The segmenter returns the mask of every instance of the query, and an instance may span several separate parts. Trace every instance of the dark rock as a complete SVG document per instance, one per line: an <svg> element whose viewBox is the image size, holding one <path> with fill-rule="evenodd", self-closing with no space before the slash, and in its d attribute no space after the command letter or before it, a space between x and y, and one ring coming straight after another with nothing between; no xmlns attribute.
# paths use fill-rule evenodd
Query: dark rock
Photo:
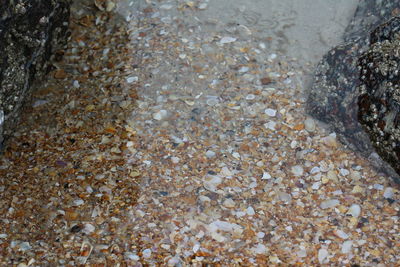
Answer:
<svg viewBox="0 0 400 267"><path fill-rule="evenodd" d="M10 135L17 123L21 108L24 102L29 98L33 81L42 78L48 70L48 63L51 56L65 45L68 33L68 26L71 0L0 0L0 115L0 144Z"/></svg>
<svg viewBox="0 0 400 267"><path fill-rule="evenodd" d="M400 174L400 105L400 17L395 17L388 22L376 28L371 34L370 43L370 48L359 58L360 76L361 81L359 86L360 96L358 102L358 117L360 122L368 134L374 147L379 155L394 168L396 172Z"/></svg>
<svg viewBox="0 0 400 267"><path fill-rule="evenodd" d="M374 158L376 168L386 164L374 156L375 154L374 146L371 141L369 134L367 134L358 120L358 97L360 96L359 87L361 83L358 63L360 58L364 52L369 50L370 44L376 37L370 38L370 33L380 25L388 21L400 13L400 2L395 0L384 0L380 1L368 0L361 0L355 13L354 17L346 29L343 37L344 43L334 48L326 54L318 65L316 69L314 80L310 90L307 105L308 112L321 121L327 123L330 128L338 134L339 139L351 149L358 152L367 157ZM392 170L388 170L388 166L384 166L382 170L396 177L396 173Z"/></svg>

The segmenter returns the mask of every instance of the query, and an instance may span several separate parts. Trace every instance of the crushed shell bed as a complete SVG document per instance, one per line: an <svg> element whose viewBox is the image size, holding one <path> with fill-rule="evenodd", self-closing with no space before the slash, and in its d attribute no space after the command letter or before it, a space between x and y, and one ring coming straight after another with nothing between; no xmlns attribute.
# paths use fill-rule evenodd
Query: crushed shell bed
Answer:
<svg viewBox="0 0 400 267"><path fill-rule="evenodd" d="M207 1L154 1L151 5L140 1L132 1L131 8L136 10L131 16L122 18L112 12L114 5L103 7L96 0L97 6L81 5L73 9L71 42L61 62L56 62L50 78L35 91L32 102L28 104L20 125L1 159L0 180L0 266L74 266L78 265L107 266L242 266L288 265L311 266L324 264L334 266L400 266L399 190L388 178L375 172L367 160L346 149L335 136L305 114L305 97L302 92L303 70L292 60L268 50L264 40L258 39L256 30L238 25L228 27L197 17L207 7Z"/></svg>

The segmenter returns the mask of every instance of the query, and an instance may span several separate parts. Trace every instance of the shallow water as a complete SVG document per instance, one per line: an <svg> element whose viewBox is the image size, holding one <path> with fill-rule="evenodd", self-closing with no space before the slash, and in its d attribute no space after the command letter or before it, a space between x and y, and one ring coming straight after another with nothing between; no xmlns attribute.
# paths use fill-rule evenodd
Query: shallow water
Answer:
<svg viewBox="0 0 400 267"><path fill-rule="evenodd" d="M309 63L316 64L328 50L341 42L343 33L354 13L359 0L340 0L336 1L316 0L301 0L297 1L287 0L278 1L272 0L249 0L245 1L237 0L213 0L201 2L207 4L206 8L196 14L199 23L210 26L219 31L227 33L240 24L248 29L261 40L264 40L269 51L296 58L303 64ZM129 7L130 1L123 1L119 12L125 17L136 12L137 8L145 3L138 1ZM177 10L170 10L170 15L178 15ZM178 3L178 1L165 1L164 3ZM242 38L247 38L245 33ZM243 27L241 31L247 31Z"/></svg>
<svg viewBox="0 0 400 267"><path fill-rule="evenodd" d="M35 97L32 114L16 134L16 140L3 160L0 170L6 179L0 179L1 207L0 244L6 266L18 263L22 266L34 264L58 266L86 264L113 266L271 266L285 265L314 266L396 266L400 265L399 205L399 190L385 177L376 173L367 160L345 148L332 134L305 113L304 79L324 52L338 42L356 3L352 1L248 1L216 1L125 1L117 8L128 22L128 35L125 26L89 4L86 12L75 11L73 38L62 68L68 71L64 78L51 80ZM109 1L96 1L98 5Z"/></svg>

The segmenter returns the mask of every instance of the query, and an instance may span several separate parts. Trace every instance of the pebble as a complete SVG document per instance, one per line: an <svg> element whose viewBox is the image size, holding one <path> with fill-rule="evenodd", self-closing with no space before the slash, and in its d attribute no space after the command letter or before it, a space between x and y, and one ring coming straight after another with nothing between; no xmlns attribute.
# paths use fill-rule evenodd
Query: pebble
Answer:
<svg viewBox="0 0 400 267"><path fill-rule="evenodd" d="M329 254L327 250L325 248L321 248L320 250L319 248L318 255L318 259L320 264L326 263L326 260Z"/></svg>
<svg viewBox="0 0 400 267"><path fill-rule="evenodd" d="M171 157L171 159L172 163L176 164L179 163L180 159L181 158L175 157Z"/></svg>
<svg viewBox="0 0 400 267"><path fill-rule="evenodd" d="M129 260L134 260L136 261L140 259L140 257L134 253L130 252L125 252L124 255L125 258Z"/></svg>
<svg viewBox="0 0 400 267"><path fill-rule="evenodd" d="M335 233L335 235L343 239L347 239L349 237L348 234L347 235L344 231L340 230L336 230Z"/></svg>
<svg viewBox="0 0 400 267"><path fill-rule="evenodd" d="M246 96L246 100L254 100L255 99L255 95L253 94L249 94Z"/></svg>
<svg viewBox="0 0 400 267"><path fill-rule="evenodd" d="M249 67L244 67L246 66L242 67L238 70L240 74L241 73L244 73L248 71L249 71Z"/></svg>
<svg viewBox="0 0 400 267"><path fill-rule="evenodd" d="M82 232L86 233L84 234L89 234L93 232L94 232L95 228L92 224L85 224L82 230Z"/></svg>
<svg viewBox="0 0 400 267"><path fill-rule="evenodd" d="M208 4L206 3L200 3L198 7L198 9L203 10L207 8Z"/></svg>
<svg viewBox="0 0 400 267"><path fill-rule="evenodd" d="M246 211L247 215L251 216L255 215L255 211L254 210L251 206L249 206Z"/></svg>
<svg viewBox="0 0 400 267"><path fill-rule="evenodd" d="M77 199L73 201L73 205L75 206L79 206L83 204L85 202L81 199Z"/></svg>
<svg viewBox="0 0 400 267"><path fill-rule="evenodd" d="M255 254L266 254L268 251L266 246L262 244L258 244L255 248L252 249Z"/></svg>
<svg viewBox="0 0 400 267"><path fill-rule="evenodd" d="M150 258L152 253L153 252L149 249L144 249L146 250L143 250L142 254L144 258Z"/></svg>
<svg viewBox="0 0 400 267"><path fill-rule="evenodd" d="M334 134L330 134L332 135L329 135L321 139L324 144L330 147L335 148L337 145L336 135Z"/></svg>
<svg viewBox="0 0 400 267"><path fill-rule="evenodd" d="M361 214L361 209L360 205L356 204L352 204L347 212L347 214L349 214L356 218Z"/></svg>
<svg viewBox="0 0 400 267"><path fill-rule="evenodd" d="M138 77L134 76L130 76L132 77L129 77L126 79L127 83L131 83L136 82L138 81Z"/></svg>
<svg viewBox="0 0 400 267"><path fill-rule="evenodd" d="M289 194L288 193L279 191L277 194L279 200L283 202L287 203L291 202L292 198L293 197Z"/></svg>
<svg viewBox="0 0 400 267"><path fill-rule="evenodd" d="M208 158L212 158L216 156L216 153L213 151L210 150L206 151L206 157Z"/></svg>
<svg viewBox="0 0 400 267"><path fill-rule="evenodd" d="M339 172L342 176L346 176L350 174L350 173L347 169L341 168L339 171Z"/></svg>
<svg viewBox="0 0 400 267"><path fill-rule="evenodd" d="M80 88L80 85L78 80L74 80L73 82L73 86L76 88Z"/></svg>
<svg viewBox="0 0 400 267"><path fill-rule="evenodd" d="M262 238L264 238L265 234L264 232L258 232L257 235L257 237L261 239Z"/></svg>
<svg viewBox="0 0 400 267"><path fill-rule="evenodd" d="M271 179L271 175L267 172L263 172L263 174L262 179L265 180Z"/></svg>
<svg viewBox="0 0 400 267"><path fill-rule="evenodd" d="M327 173L327 178L334 182L339 182L336 172L332 170L329 170Z"/></svg>
<svg viewBox="0 0 400 267"><path fill-rule="evenodd" d="M383 197L388 199L392 199L394 195L393 188L389 187L387 187L384 192L383 195Z"/></svg>
<svg viewBox="0 0 400 267"><path fill-rule="evenodd" d="M153 114L153 119L160 121L166 118L168 114L169 113L165 110L161 110Z"/></svg>
<svg viewBox="0 0 400 267"><path fill-rule="evenodd" d="M228 198L224 200L223 205L228 208L232 208L235 207L235 202L230 198Z"/></svg>
<svg viewBox="0 0 400 267"><path fill-rule="evenodd" d="M320 187L321 186L321 182L316 182L312 185L312 189L314 190L318 190Z"/></svg>
<svg viewBox="0 0 400 267"><path fill-rule="evenodd" d="M238 39L237 38L226 36L227 37L222 37L220 41L220 44L225 44L234 42Z"/></svg>
<svg viewBox="0 0 400 267"><path fill-rule="evenodd" d="M204 187L208 190L213 192L215 191L217 186L221 184L222 180L220 176L212 175L208 175L210 176L206 176L204 181L203 182Z"/></svg>
<svg viewBox="0 0 400 267"><path fill-rule="evenodd" d="M348 241L344 241L342 245L341 251L343 254L347 254L351 252L352 246L353 245L353 241L347 240Z"/></svg>
<svg viewBox="0 0 400 267"><path fill-rule="evenodd" d="M364 191L362 187L358 185L357 185L355 186L354 186L351 192L354 194L359 193L363 193Z"/></svg>
<svg viewBox="0 0 400 267"><path fill-rule="evenodd" d="M220 175L224 176L225 177L231 177L233 176L233 172L228 169L227 167L223 167L221 170Z"/></svg>
<svg viewBox="0 0 400 267"><path fill-rule="evenodd" d="M269 121L269 122L264 124L264 127L271 130L275 130L275 128L277 124L277 123L273 121Z"/></svg>
<svg viewBox="0 0 400 267"><path fill-rule="evenodd" d="M323 210L324 209L332 208L340 204L340 201L336 199L331 199L329 200L323 201L320 206Z"/></svg>
<svg viewBox="0 0 400 267"><path fill-rule="evenodd" d="M302 176L304 171L302 166L298 165L296 165L292 167L291 170L294 176Z"/></svg>
<svg viewBox="0 0 400 267"><path fill-rule="evenodd" d="M276 113L277 111L273 109L268 108L266 109L265 110L265 114L271 117L275 117L276 115Z"/></svg>
<svg viewBox="0 0 400 267"><path fill-rule="evenodd" d="M315 120L311 118L307 118L304 122L305 129L309 132L314 132L316 128Z"/></svg>

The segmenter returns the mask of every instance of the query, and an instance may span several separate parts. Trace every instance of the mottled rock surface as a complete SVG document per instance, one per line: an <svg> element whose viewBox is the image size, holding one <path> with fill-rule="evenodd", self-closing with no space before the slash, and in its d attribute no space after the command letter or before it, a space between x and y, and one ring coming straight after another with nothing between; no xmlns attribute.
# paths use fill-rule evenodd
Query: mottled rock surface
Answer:
<svg viewBox="0 0 400 267"><path fill-rule="evenodd" d="M376 1L370 0L360 1L354 17L348 26L343 37L344 43L334 48L325 55L317 67L314 80L310 92L308 100L308 112L318 119L328 124L339 136L341 140L352 149L368 157L375 151L368 135L358 121L358 107L357 103L359 95L360 75L358 64L360 58L363 53L369 49L370 45L370 32L380 25L386 22L400 13L400 2L391 0ZM376 164L381 165L381 162Z"/></svg>
<svg viewBox="0 0 400 267"><path fill-rule="evenodd" d="M361 94L358 101L358 115L360 123L363 125L379 155L386 161L400 174L400 166L398 163L400 159L400 75L400 17L395 17L372 32L370 40L371 44L369 49L363 54L359 61L361 84L360 82L359 90Z"/></svg>
<svg viewBox="0 0 400 267"><path fill-rule="evenodd" d="M70 0L13 0L0 0L0 114L0 143L3 143L6 138L11 134L18 121L19 114L24 101L28 99L33 81L41 78L48 70L48 61L53 54L65 44L68 28L70 4Z"/></svg>

